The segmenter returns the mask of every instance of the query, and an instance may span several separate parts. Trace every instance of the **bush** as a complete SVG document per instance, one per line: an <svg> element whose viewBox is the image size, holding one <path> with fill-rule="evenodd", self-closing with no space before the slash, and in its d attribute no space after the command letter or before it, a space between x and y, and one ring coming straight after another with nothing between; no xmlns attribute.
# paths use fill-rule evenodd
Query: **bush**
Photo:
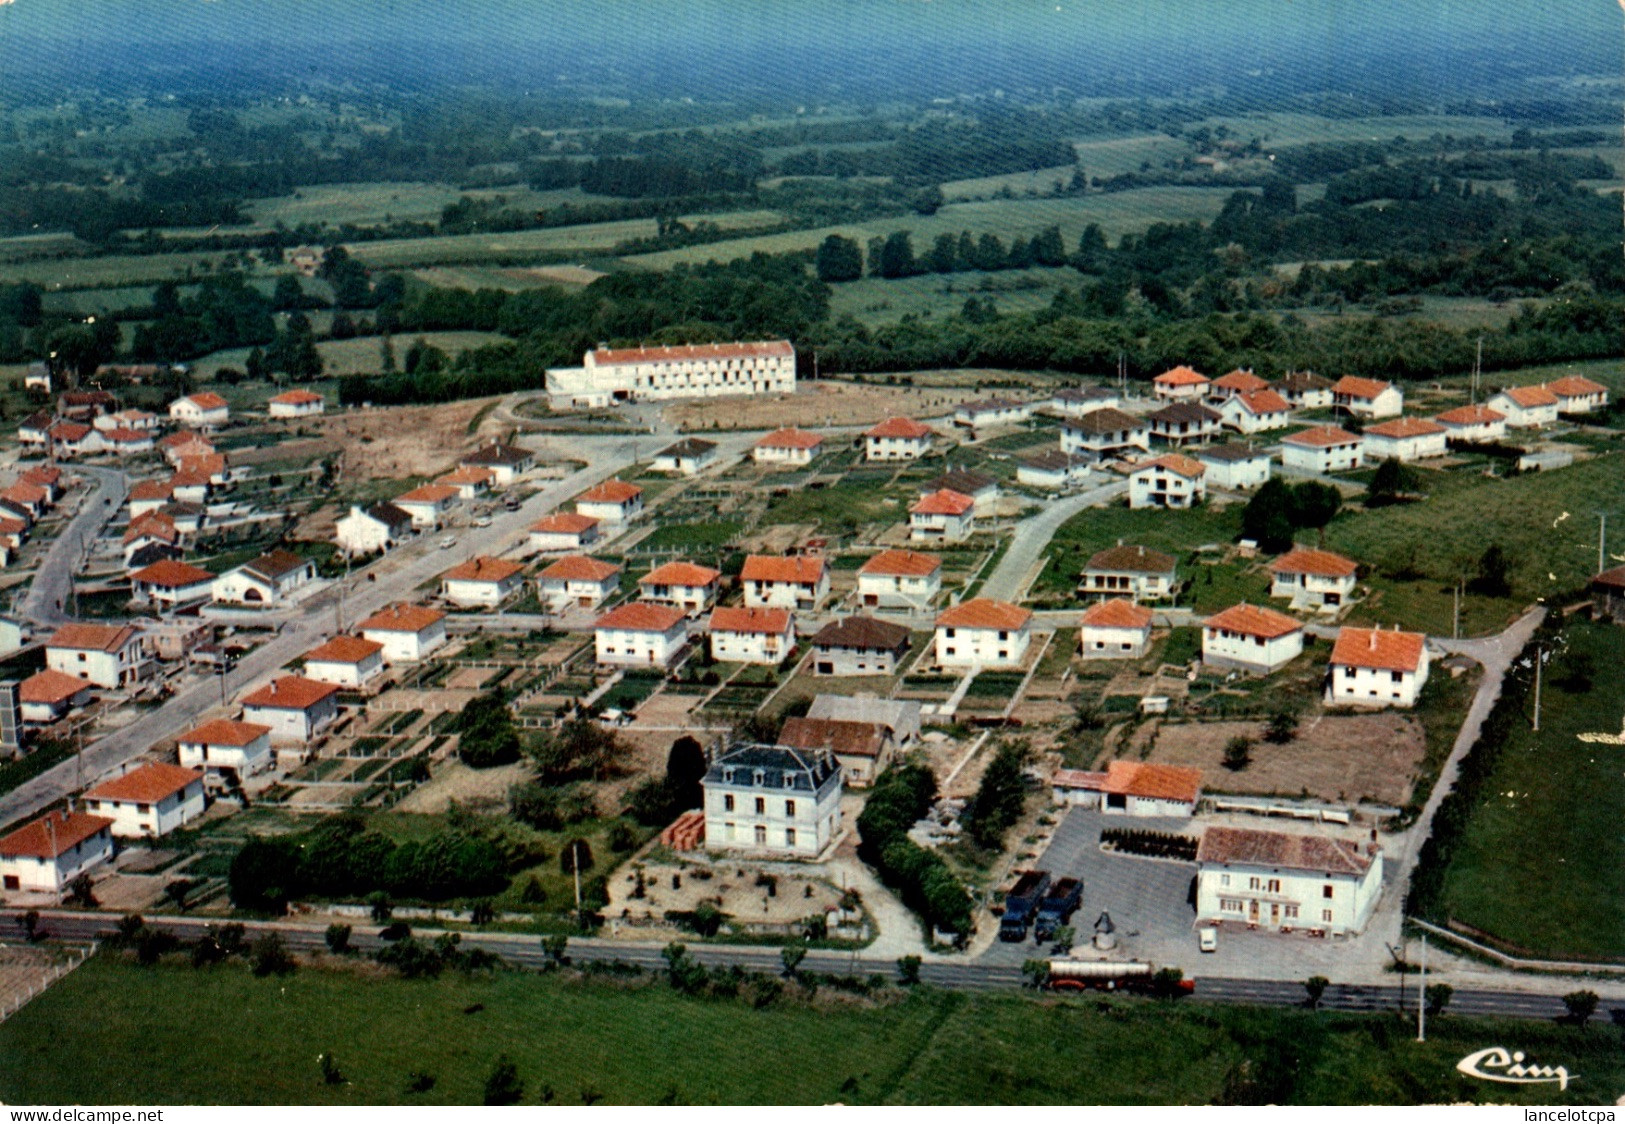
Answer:
<svg viewBox="0 0 1625 1124"><path fill-rule="evenodd" d="M288 951L280 934L270 931L257 938L250 947L250 958L254 974L261 977L292 974L296 967L295 961Z"/></svg>
<svg viewBox="0 0 1625 1124"><path fill-rule="evenodd" d="M523 1095L524 1085L518 1074L517 1066L506 1054L499 1056L484 1085L484 1104L488 1106L506 1106L518 1104Z"/></svg>
<svg viewBox="0 0 1625 1124"><path fill-rule="evenodd" d="M350 944L352 929L351 925L340 923L334 923L328 926L325 935L326 945L332 953L341 955L350 951Z"/></svg>
<svg viewBox="0 0 1625 1124"><path fill-rule="evenodd" d="M1246 769L1251 762L1251 752L1253 745L1251 739L1241 736L1237 736L1230 739L1225 746L1223 758L1224 767L1233 771L1240 771Z"/></svg>
<svg viewBox="0 0 1625 1124"><path fill-rule="evenodd" d="M858 822L861 857L874 867L885 883L898 891L905 904L938 929L963 934L970 930L972 910L969 894L953 875L940 855L923 849L907 838L907 830L928 811L936 795L936 781L930 769L914 761L892 766L878 778Z"/></svg>
<svg viewBox="0 0 1625 1124"><path fill-rule="evenodd" d="M1025 788L1023 769L1027 759L1027 747L1021 742L1006 742L1000 746L985 772L975 797L965 814L966 825L971 838L979 846L989 850L1002 848L1005 832L1018 821L1025 807Z"/></svg>
<svg viewBox="0 0 1625 1124"><path fill-rule="evenodd" d="M1194 861L1200 839L1194 837L1134 828L1107 827L1101 831L1100 840L1103 845L1108 845L1120 852L1155 857Z"/></svg>

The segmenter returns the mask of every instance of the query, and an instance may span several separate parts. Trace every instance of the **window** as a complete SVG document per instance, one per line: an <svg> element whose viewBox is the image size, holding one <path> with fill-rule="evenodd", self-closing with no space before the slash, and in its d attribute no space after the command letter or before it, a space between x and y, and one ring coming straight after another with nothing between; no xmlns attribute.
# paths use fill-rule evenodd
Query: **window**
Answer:
<svg viewBox="0 0 1625 1124"><path fill-rule="evenodd" d="M1330 899L1334 897L1334 888L1333 884L1325 884L1323 887L1323 898Z"/></svg>
<svg viewBox="0 0 1625 1124"><path fill-rule="evenodd" d="M1230 875L1227 873L1220 875L1220 885L1223 887L1229 887L1231 883Z"/></svg>
<svg viewBox="0 0 1625 1124"><path fill-rule="evenodd" d="M785 800L785 816L792 818L796 816L796 802L793 800Z"/></svg>
<svg viewBox="0 0 1625 1124"><path fill-rule="evenodd" d="M1395 684L1401 684L1403 681L1403 673L1396 671L1391 673L1391 681Z"/></svg>
<svg viewBox="0 0 1625 1124"><path fill-rule="evenodd" d="M1333 910L1329 909L1324 909L1322 912L1322 921L1329 923L1333 921Z"/></svg>
<svg viewBox="0 0 1625 1124"><path fill-rule="evenodd" d="M754 803L755 813L759 815L765 814L765 798L761 797L756 797Z"/></svg>
<svg viewBox="0 0 1625 1124"><path fill-rule="evenodd" d="M797 837L796 829L792 828L788 828L785 832L785 841L787 846L793 847L796 845Z"/></svg>
<svg viewBox="0 0 1625 1124"><path fill-rule="evenodd" d="M735 810L735 797L731 794L725 794L723 800L724 811L731 812Z"/></svg>
<svg viewBox="0 0 1625 1124"><path fill-rule="evenodd" d="M767 841L766 831L766 827L762 825L757 825L754 829L754 842L759 845L765 845Z"/></svg>
<svg viewBox="0 0 1625 1124"><path fill-rule="evenodd" d="M1281 889L1281 884L1279 879L1269 879L1267 885L1267 892L1272 893L1280 893Z"/></svg>
<svg viewBox="0 0 1625 1124"><path fill-rule="evenodd" d="M1288 903L1283 906L1283 915L1286 920L1296 920L1299 915L1299 906L1294 903Z"/></svg>
<svg viewBox="0 0 1625 1124"><path fill-rule="evenodd" d="M1261 889L1261 879L1255 876L1251 876L1248 881L1248 889L1251 890L1256 891Z"/></svg>
<svg viewBox="0 0 1625 1124"><path fill-rule="evenodd" d="M1239 914L1243 912L1243 904L1241 900L1230 898L1224 898L1220 900L1220 908L1222 912L1233 913Z"/></svg>

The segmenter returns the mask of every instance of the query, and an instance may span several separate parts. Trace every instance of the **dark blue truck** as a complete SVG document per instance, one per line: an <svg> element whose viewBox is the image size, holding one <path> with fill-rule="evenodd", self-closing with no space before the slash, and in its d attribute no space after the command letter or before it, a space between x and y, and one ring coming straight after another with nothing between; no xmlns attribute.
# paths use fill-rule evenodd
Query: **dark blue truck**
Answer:
<svg viewBox="0 0 1625 1124"><path fill-rule="evenodd" d="M1007 894L1000 926L1000 941L1019 942L1025 939L1038 906L1050 884L1050 874L1040 871L1025 871L1019 875L1015 884Z"/></svg>
<svg viewBox="0 0 1625 1124"><path fill-rule="evenodd" d="M1034 931L1035 939L1042 944L1053 939L1057 930L1068 923L1073 915L1081 906L1083 891L1083 882L1078 878L1064 877L1050 884L1037 909Z"/></svg>

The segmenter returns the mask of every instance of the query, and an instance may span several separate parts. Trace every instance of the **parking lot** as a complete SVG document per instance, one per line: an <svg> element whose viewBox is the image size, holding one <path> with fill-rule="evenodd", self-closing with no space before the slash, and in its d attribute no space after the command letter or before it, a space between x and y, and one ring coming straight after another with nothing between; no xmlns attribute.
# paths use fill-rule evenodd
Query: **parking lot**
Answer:
<svg viewBox="0 0 1625 1124"><path fill-rule="evenodd" d="M1071 920L1077 935L1073 955L1085 959L1138 960L1182 969L1187 977L1278 978L1299 979L1320 973L1337 980L1352 962L1367 960L1348 941L1221 927L1216 952L1204 954L1197 949L1194 900L1195 864L1102 852L1099 847L1101 828L1112 826L1197 835L1202 831L1201 820L1107 816L1097 811L1072 807L1063 815L1050 844L1034 866L1056 876L1080 877L1084 883L1083 905ZM997 941L980 957L983 963L1018 966L1026 959L1049 956L1050 945L1039 946L1030 938L1021 944ZM1108 953L1091 947L1094 927L1102 912L1110 913L1118 945Z"/></svg>

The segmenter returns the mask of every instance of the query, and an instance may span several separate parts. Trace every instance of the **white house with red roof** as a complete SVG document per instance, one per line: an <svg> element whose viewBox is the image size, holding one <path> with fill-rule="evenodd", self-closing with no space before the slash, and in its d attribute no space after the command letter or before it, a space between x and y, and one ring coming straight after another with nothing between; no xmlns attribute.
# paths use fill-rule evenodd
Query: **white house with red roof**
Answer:
<svg viewBox="0 0 1625 1124"><path fill-rule="evenodd" d="M1401 416L1403 410L1403 393L1397 386L1385 381L1345 375L1333 385L1333 405L1350 415L1370 420Z"/></svg>
<svg viewBox="0 0 1625 1124"><path fill-rule="evenodd" d="M1158 507L1181 509L1189 508L1206 498L1206 469L1200 462L1184 454L1170 453L1136 465L1129 477L1129 507L1135 509Z"/></svg>
<svg viewBox="0 0 1625 1124"><path fill-rule="evenodd" d="M361 690L384 674L383 643L355 636L341 635L332 638L305 654L302 674L309 679L353 690Z"/></svg>
<svg viewBox="0 0 1625 1124"><path fill-rule="evenodd" d="M173 607L194 602L209 601L216 574L176 559L164 559L136 571L131 575L132 589L132 600L159 606Z"/></svg>
<svg viewBox="0 0 1625 1124"><path fill-rule="evenodd" d="M46 664L49 668L111 690L132 686L145 676L149 663L140 632L135 627L78 623L70 623L59 628L46 643Z"/></svg>
<svg viewBox="0 0 1625 1124"><path fill-rule="evenodd" d="M281 676L243 698L244 717L247 722L269 726L271 742L306 745L315 740L322 730L337 719L339 686L300 676Z"/></svg>
<svg viewBox="0 0 1625 1124"><path fill-rule="evenodd" d="M85 811L112 819L111 833L118 838L160 838L202 815L206 806L204 774L199 770L163 763L154 762L138 766L117 777L100 782L85 793L83 800Z"/></svg>
<svg viewBox="0 0 1625 1124"><path fill-rule="evenodd" d="M536 582L540 599L556 612L571 607L596 609L619 591L622 569L617 565L581 555L572 555L556 560L538 574Z"/></svg>
<svg viewBox="0 0 1625 1124"><path fill-rule="evenodd" d="M1050 783L1054 803L1098 809L1104 813L1143 817L1191 817L1201 796L1202 773L1200 769L1136 761L1113 760L1103 772L1059 768L1052 776Z"/></svg>
<svg viewBox="0 0 1625 1124"><path fill-rule="evenodd" d="M748 555L743 565L740 578L746 607L774 607L816 611L830 593L830 575L823 558L807 555L784 557Z"/></svg>
<svg viewBox="0 0 1625 1124"><path fill-rule="evenodd" d="M1383 856L1375 844L1333 838L1213 825L1206 829L1197 850L1196 923L1342 936L1364 929L1382 890Z"/></svg>
<svg viewBox="0 0 1625 1124"><path fill-rule="evenodd" d="M643 488L614 478L603 482L577 497L575 503L577 514L594 518L604 523L622 523L629 522L641 515L644 509Z"/></svg>
<svg viewBox="0 0 1625 1124"><path fill-rule="evenodd" d="M538 552L577 551L589 548L599 540L599 519L573 512L560 512L544 517L529 528L529 545Z"/></svg>
<svg viewBox="0 0 1625 1124"><path fill-rule="evenodd" d="M1361 436L1335 426L1328 425L1315 427L1289 436L1282 440L1282 462L1285 467L1318 474L1326 474L1357 469L1364 463L1364 444Z"/></svg>
<svg viewBox="0 0 1625 1124"><path fill-rule="evenodd" d="M59 811L50 812L0 838L0 888L9 893L61 893L77 878L110 861L114 853L111 818L82 811Z"/></svg>
<svg viewBox="0 0 1625 1124"><path fill-rule="evenodd" d="M447 602L458 606L495 608L520 591L523 584L523 565L513 561L486 556L475 557L441 574L441 594Z"/></svg>
<svg viewBox="0 0 1625 1124"><path fill-rule="evenodd" d="M1559 400L1555 394L1543 385L1507 388L1490 397L1485 404L1504 415L1508 428L1537 428L1557 423L1559 412Z"/></svg>
<svg viewBox="0 0 1625 1124"><path fill-rule="evenodd" d="M423 530L436 530L446 515L458 501L459 493L457 486L429 483L394 498L391 502L393 506L409 515L414 529Z"/></svg>
<svg viewBox="0 0 1625 1124"><path fill-rule="evenodd" d="M274 761L270 737L272 730L265 724L216 719L195 728L180 736L177 743L178 758L181 766L205 770L206 774L217 777L229 773L245 778L270 768Z"/></svg>
<svg viewBox="0 0 1625 1124"><path fill-rule="evenodd" d="M197 429L209 430L226 424L229 418L229 405L223 397L212 392L201 392L177 399L169 404L168 413L172 422Z"/></svg>
<svg viewBox="0 0 1625 1124"><path fill-rule="evenodd" d="M673 561L658 566L639 580L640 597L646 602L668 605L690 614L698 614L716 602L722 576L719 570L683 561Z"/></svg>
<svg viewBox="0 0 1625 1124"><path fill-rule="evenodd" d="M1435 416L1433 420L1446 429L1447 440L1452 439L1475 442L1491 442L1500 440L1506 434L1506 419L1504 415L1486 406L1470 405L1449 410Z"/></svg>
<svg viewBox="0 0 1625 1124"><path fill-rule="evenodd" d="M1338 607L1348 603L1355 590L1358 567L1354 561L1333 552L1314 548L1295 547L1270 564L1271 583L1270 594L1271 598L1288 598L1293 609L1313 609Z"/></svg>
<svg viewBox="0 0 1625 1124"><path fill-rule="evenodd" d="M796 386L796 358L794 346L786 340L612 349L601 347L585 354L581 368L548 369L545 387L555 407L598 408L624 402L747 395L792 394Z"/></svg>
<svg viewBox="0 0 1625 1124"><path fill-rule="evenodd" d="M455 488L459 500L472 502L490 491L495 482L495 475L490 469L476 466L460 466L436 478L433 484Z"/></svg>
<svg viewBox="0 0 1625 1124"><path fill-rule="evenodd" d="M1361 707L1413 707L1428 678L1429 657L1425 634L1390 630L1344 627L1339 632L1330 660L1330 678L1326 697L1328 705L1345 705Z"/></svg>
<svg viewBox="0 0 1625 1124"><path fill-rule="evenodd" d="M920 459L931 450L935 436L931 427L905 417L889 417L865 432L865 460L870 461L898 461Z"/></svg>
<svg viewBox="0 0 1625 1124"><path fill-rule="evenodd" d="M1291 406L1280 394L1270 388L1230 396L1218 408L1223 424L1244 434L1250 434L1283 428L1291 423Z"/></svg>
<svg viewBox="0 0 1625 1124"><path fill-rule="evenodd" d="M1401 417L1389 421L1367 426L1362 435L1365 459L1369 462L1379 462L1393 457L1403 463L1446 455L1449 430L1439 422L1417 417Z"/></svg>
<svg viewBox="0 0 1625 1124"><path fill-rule="evenodd" d="M1269 608L1242 603L1210 616L1203 622L1202 657L1204 664L1220 668L1232 668L1258 674L1270 674L1303 653L1305 634L1301 623L1294 618Z"/></svg>
<svg viewBox="0 0 1625 1124"><path fill-rule="evenodd" d="M681 609L642 601L622 605L598 618L594 626L596 663L607 666L669 668L687 644L687 616Z"/></svg>
<svg viewBox="0 0 1625 1124"><path fill-rule="evenodd" d="M793 615L789 610L778 608L719 607L712 611L708 624L710 655L719 661L771 665L776 665L788 657L795 647L795 628Z"/></svg>
<svg viewBox="0 0 1625 1124"><path fill-rule="evenodd" d="M1157 376L1152 380L1154 397L1161 401L1199 401L1207 395L1211 381L1189 366L1178 366Z"/></svg>
<svg viewBox="0 0 1625 1124"><path fill-rule="evenodd" d="M976 502L973 497L948 489L942 489L918 499L909 509L910 538L914 541L929 542L949 542L962 541L973 530Z"/></svg>
<svg viewBox="0 0 1625 1124"><path fill-rule="evenodd" d="M822 450L824 438L819 434L794 427L783 427L759 439L752 447L751 457L755 463L798 467L808 465Z"/></svg>
<svg viewBox="0 0 1625 1124"><path fill-rule="evenodd" d="M1257 376L1249 369L1236 369L1223 376L1213 380L1208 389L1208 399L1217 405L1235 397L1271 389L1271 384L1266 380Z"/></svg>
<svg viewBox="0 0 1625 1124"><path fill-rule="evenodd" d="M319 394L302 388L298 388L273 396L268 403L268 415L274 419L293 419L319 415L324 412L325 404L323 397Z"/></svg>
<svg viewBox="0 0 1625 1124"><path fill-rule="evenodd" d="M1009 669L1022 667L1030 644L1032 613L1027 609L1001 601L978 598L963 602L940 613L935 622L935 652L937 664L945 668Z"/></svg>
<svg viewBox="0 0 1625 1124"><path fill-rule="evenodd" d="M1079 654L1087 659L1137 658L1149 650L1153 617L1152 610L1124 598L1117 598L1099 602L1086 609L1080 619Z"/></svg>
<svg viewBox="0 0 1625 1124"><path fill-rule="evenodd" d="M901 549L888 549L875 554L863 563L857 574L857 593L860 603L869 608L922 609L929 607L941 592L941 559L937 555Z"/></svg>
<svg viewBox="0 0 1625 1124"><path fill-rule="evenodd" d="M1602 384L1582 376L1572 375L1562 377L1545 384L1546 389L1557 398L1559 415L1575 415L1596 412L1606 408L1609 400L1608 388Z"/></svg>
<svg viewBox="0 0 1625 1124"><path fill-rule="evenodd" d="M47 668L35 673L22 681L18 689L19 710L22 721L34 725L47 725L60 719L73 709L87 704L93 696L93 684L75 676Z"/></svg>
<svg viewBox="0 0 1625 1124"><path fill-rule="evenodd" d="M384 644L384 658L389 664L419 662L446 643L447 635L445 621L447 614L443 611L425 606L397 603L362 621L358 628L364 638Z"/></svg>

